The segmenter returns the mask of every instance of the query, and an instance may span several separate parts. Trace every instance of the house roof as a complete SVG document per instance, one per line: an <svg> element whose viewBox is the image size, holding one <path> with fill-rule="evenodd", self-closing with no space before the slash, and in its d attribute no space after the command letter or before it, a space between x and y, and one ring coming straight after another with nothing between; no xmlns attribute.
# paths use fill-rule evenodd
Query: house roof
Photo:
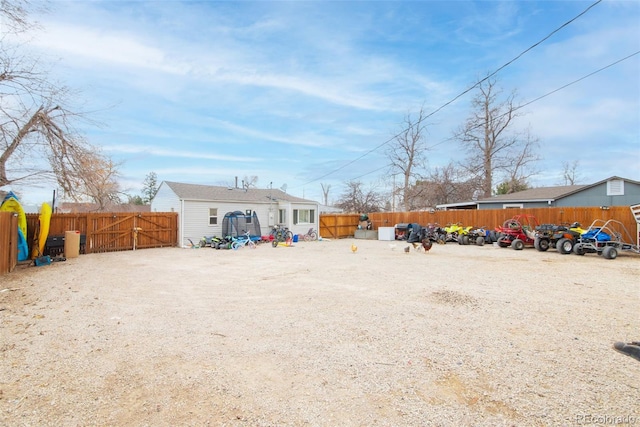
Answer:
<svg viewBox="0 0 640 427"><path fill-rule="evenodd" d="M474 201L470 201L439 205L435 206L440 209L445 208L471 208L480 204L484 204L508 202L545 202L554 201L584 190L597 186L612 180L621 180L635 184L640 185L640 181L637 181L616 176L612 176L592 184L584 185L575 185L533 188L514 193L494 196Z"/></svg>
<svg viewBox="0 0 640 427"><path fill-rule="evenodd" d="M583 189L590 186L584 185L569 185L567 186L543 187L529 189L509 194L499 195L488 198L478 200L477 203L490 203L510 201L545 201L558 199Z"/></svg>
<svg viewBox="0 0 640 427"><path fill-rule="evenodd" d="M246 189L233 187L191 184L163 181L181 200L220 201L255 202L262 202L267 203L271 201L276 202L280 201L308 203L317 203L317 202L293 196L279 189L268 189L250 188Z"/></svg>
<svg viewBox="0 0 640 427"><path fill-rule="evenodd" d="M576 185L534 188L509 194L494 196L490 198L481 199L476 203L489 203L513 201L523 202L532 201L554 201L566 197L570 195L602 184L612 180L621 180L640 185L640 182L616 176L613 176L592 184L584 185Z"/></svg>

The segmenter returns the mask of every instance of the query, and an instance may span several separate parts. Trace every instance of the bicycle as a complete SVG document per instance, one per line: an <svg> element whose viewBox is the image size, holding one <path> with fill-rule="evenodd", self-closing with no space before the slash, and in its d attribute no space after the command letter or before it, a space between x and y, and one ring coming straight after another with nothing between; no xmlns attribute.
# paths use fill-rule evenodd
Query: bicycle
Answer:
<svg viewBox="0 0 640 427"><path fill-rule="evenodd" d="M307 233L301 236L302 238L305 242L318 240L317 239L317 232L312 228L310 228Z"/></svg>
<svg viewBox="0 0 640 427"><path fill-rule="evenodd" d="M257 246L255 242L251 239L249 231L248 231L239 236L238 237L233 239L231 246L233 250L237 250L242 248L243 247L247 246L250 248L255 249Z"/></svg>
<svg viewBox="0 0 640 427"><path fill-rule="evenodd" d="M277 247L280 242L293 241L293 234L288 228L279 225L275 225L271 231L269 236L273 237L272 241L272 245L274 248Z"/></svg>

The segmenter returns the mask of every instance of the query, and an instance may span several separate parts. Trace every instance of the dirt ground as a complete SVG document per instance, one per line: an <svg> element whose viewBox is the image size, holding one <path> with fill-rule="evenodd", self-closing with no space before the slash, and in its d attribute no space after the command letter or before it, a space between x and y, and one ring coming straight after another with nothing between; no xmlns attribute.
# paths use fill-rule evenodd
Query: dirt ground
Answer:
<svg viewBox="0 0 640 427"><path fill-rule="evenodd" d="M623 253L613 261L591 254L581 256L486 246L435 245L428 253L403 250L407 243L348 239L297 243L290 247L231 250L169 248L86 255L40 267L21 265L16 271L0 277L0 426L446 426L450 425L529 426L606 424L640 424L640 363L611 349L614 342L640 340L640 256Z"/></svg>

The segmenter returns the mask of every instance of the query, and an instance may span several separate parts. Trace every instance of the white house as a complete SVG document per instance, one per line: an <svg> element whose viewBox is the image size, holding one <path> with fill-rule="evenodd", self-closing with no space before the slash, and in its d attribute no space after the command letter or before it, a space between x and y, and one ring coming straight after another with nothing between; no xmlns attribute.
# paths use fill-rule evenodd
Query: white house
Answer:
<svg viewBox="0 0 640 427"><path fill-rule="evenodd" d="M178 240L182 246L187 244L190 238L194 243L204 236L222 236L222 224L225 214L237 211L244 212L250 215L255 212L260 223L261 235L267 235L274 225L286 226L295 234L304 234L311 228L319 230L319 206L317 202L292 196L278 189L242 188L191 184L163 181L151 203L151 212L178 212Z"/></svg>

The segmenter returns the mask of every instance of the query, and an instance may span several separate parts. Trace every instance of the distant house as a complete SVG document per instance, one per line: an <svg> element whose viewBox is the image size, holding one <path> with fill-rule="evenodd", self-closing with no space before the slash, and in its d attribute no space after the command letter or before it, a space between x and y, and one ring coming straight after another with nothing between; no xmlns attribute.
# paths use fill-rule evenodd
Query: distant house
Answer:
<svg viewBox="0 0 640 427"><path fill-rule="evenodd" d="M319 229L319 206L317 202L292 196L279 189L242 188L191 184L163 181L151 203L151 212L177 212L179 225L178 238L183 246L190 239L195 242L204 236L222 236L222 225L225 214L238 211L249 214L256 213L261 229L261 235L267 235L274 225L286 226L295 234L305 234L310 228Z"/></svg>
<svg viewBox="0 0 640 427"><path fill-rule="evenodd" d="M464 202L442 205L436 207L444 210L453 209L478 209L482 210L495 209L520 208L561 207L625 206L629 206L640 203L640 182L614 176L607 179L588 185L577 185L534 188L510 194L500 195L475 201Z"/></svg>

